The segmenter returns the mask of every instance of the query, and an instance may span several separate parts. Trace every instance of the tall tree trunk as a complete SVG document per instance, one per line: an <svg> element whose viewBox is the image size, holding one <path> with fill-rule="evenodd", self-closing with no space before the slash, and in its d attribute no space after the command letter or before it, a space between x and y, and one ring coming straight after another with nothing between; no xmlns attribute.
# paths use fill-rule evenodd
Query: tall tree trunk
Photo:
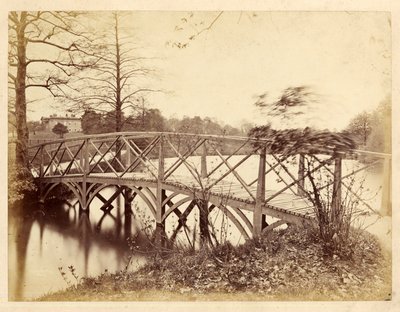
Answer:
<svg viewBox="0 0 400 312"><path fill-rule="evenodd" d="M121 132L122 128L122 114L121 91L121 61L120 50L118 22L118 18L117 14L114 15L115 21L115 36L116 58L116 96L115 119L116 117L115 130L117 132ZM119 139L116 143L116 158L120 161L122 160L122 156L120 151L122 143ZM117 162L115 170L119 171L124 168L121 168Z"/></svg>
<svg viewBox="0 0 400 312"><path fill-rule="evenodd" d="M17 73L15 83L15 91L16 95L15 104L16 126L17 135L16 150L16 160L17 164L27 167L28 165L27 149L29 136L26 117L26 71L27 67L26 60L26 48L27 42L25 37L26 19L27 12L21 12L20 21L17 27L17 48L18 62Z"/></svg>
<svg viewBox="0 0 400 312"><path fill-rule="evenodd" d="M116 116L116 132L120 132L122 129L122 113L121 92L121 65L120 46L119 42L118 21L118 17L115 13L115 34L116 56L116 112L115 110Z"/></svg>

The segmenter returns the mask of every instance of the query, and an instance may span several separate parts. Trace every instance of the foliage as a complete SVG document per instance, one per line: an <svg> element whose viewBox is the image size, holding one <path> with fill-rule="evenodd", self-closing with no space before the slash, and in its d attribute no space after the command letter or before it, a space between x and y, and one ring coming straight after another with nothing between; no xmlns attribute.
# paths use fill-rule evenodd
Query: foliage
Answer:
<svg viewBox="0 0 400 312"><path fill-rule="evenodd" d="M141 113L134 116L130 116L124 121L123 128L124 131L165 131L167 128L167 122L158 109L144 109Z"/></svg>
<svg viewBox="0 0 400 312"><path fill-rule="evenodd" d="M308 187L302 187L302 192L312 203L316 214L320 237L324 244L325 251L331 254L347 247L348 243L348 235L352 220L353 209L358 203L358 198L351 196L354 192L350 190L342 199L339 186L341 182L332 180L332 173L325 169L332 163L334 158L338 159L338 153L347 153L356 147L354 140L346 133L337 133L326 130L314 130L310 128L277 130L272 129L270 125L252 128L248 136L263 140L254 143L255 147L261 148L266 147L269 153L280 154L282 158L292 155L309 155L305 158L306 162L306 168L305 182L308 182ZM284 90L280 98L274 102L267 101L267 92L259 96L255 106L268 110L269 115L286 119L290 119L297 115L302 115L310 106L310 101L313 101L314 93L306 86L291 87ZM321 161L316 158L316 154L334 155L330 159ZM314 169L318 166L319 170Z"/></svg>
<svg viewBox="0 0 400 312"><path fill-rule="evenodd" d="M244 135L243 131L229 125L222 125L218 122L208 117L202 118L198 116L192 117L185 116L181 119L174 118L166 119L158 109L151 109L143 108L139 113L130 115L126 117L122 114L121 119L122 127L122 131L169 131L183 133L205 134L226 135ZM92 109L87 109L83 115L81 123L84 134L91 134L113 132L115 131L115 111L109 111L105 113L98 112Z"/></svg>
<svg viewBox="0 0 400 312"><path fill-rule="evenodd" d="M24 167L17 164L9 164L8 173L8 201L10 205L18 201L23 199L26 194L34 192L37 190L36 186L34 183L33 178L29 170Z"/></svg>
<svg viewBox="0 0 400 312"><path fill-rule="evenodd" d="M360 198L363 188L363 181L356 182L355 176L351 177L348 187L342 193L341 186L342 181L336 181L330 172L324 168L325 170L322 169L316 177L312 172L316 166L320 166L321 162L314 158L305 158L306 176L310 186L309 188L304 188L305 194L313 205L318 224L319 236L323 244L324 251L330 255L337 253L344 253L351 250L354 246L350 239L350 232L355 212L360 202ZM332 158L323 162L328 165L332 160ZM337 158L334 165L337 166L337 162L342 162Z"/></svg>
<svg viewBox="0 0 400 312"><path fill-rule="evenodd" d="M137 271L131 273L124 271L115 274L105 273L96 278L87 278L76 288L71 288L66 291L41 298L41 300L91 300L95 299L122 300L166 300L170 299L183 300L203 299L212 300L219 298L265 300L379 300L390 299L391 287L390 265L382 252L376 239L367 233L351 233L361 237L354 246L351 257L336 254L331 257L327 256L317 235L311 231L296 227L290 227L286 230L272 231L256 240L250 240L242 246L234 247L228 243L211 250L204 249L199 252L180 252L170 253L167 258L156 258Z"/></svg>
<svg viewBox="0 0 400 312"><path fill-rule="evenodd" d="M76 289L81 279L77 274L76 271L75 267L73 265L69 265L71 266L68 266L68 271L69 271L71 276L73 277L74 281L71 281L67 274L64 270L62 266L60 267L58 267L58 269L63 279L69 287L73 287Z"/></svg>
<svg viewBox="0 0 400 312"><path fill-rule="evenodd" d="M143 114L137 115L133 115L126 117L122 113L121 118L122 131L163 131L167 130L167 122L158 109L146 109ZM86 110L82 117L82 121L81 121L83 132L86 134L93 134L102 133L115 132L115 111L111 111L104 113L100 113L93 110Z"/></svg>
<svg viewBox="0 0 400 312"><path fill-rule="evenodd" d="M224 12L222 11L215 14L217 15L209 17L209 13L204 17L199 13L195 16L194 12L188 12L180 19L179 24L175 26L175 31L183 31L183 37L177 40L166 41L166 46L175 47L181 49L187 48L193 40L194 40L202 34L208 32L221 17Z"/></svg>
<svg viewBox="0 0 400 312"><path fill-rule="evenodd" d="M326 130L314 130L310 128L298 129L274 130L269 125L252 128L248 133L249 137L253 137L259 139L267 139L263 142L258 142L254 144L259 147L266 146L269 151L275 153L279 153L285 155L295 155L301 153L309 153L307 154L326 152L344 152L355 148L355 143L348 135L341 133L337 133Z"/></svg>
<svg viewBox="0 0 400 312"><path fill-rule="evenodd" d="M39 121L29 121L28 120L27 125L29 132L30 133L36 134L37 131L44 131L45 129L44 125Z"/></svg>
<svg viewBox="0 0 400 312"><path fill-rule="evenodd" d="M85 110L84 114L82 116L81 120L81 124L82 130L84 134L94 134L101 133L103 132L102 125L102 114L98 113L93 110Z"/></svg>
<svg viewBox="0 0 400 312"><path fill-rule="evenodd" d="M172 40L168 40L165 45L173 48L186 49L201 36L209 32L221 21L222 17L228 14L237 14L237 24L240 24L242 20L247 19L254 22L258 16L257 12L244 11L238 12L223 12L225 11L215 12L185 12L175 26L176 38Z"/></svg>
<svg viewBox="0 0 400 312"><path fill-rule="evenodd" d="M367 140L372 130L372 115L370 114L365 111L355 116L350 122L346 129L347 132L354 136L357 141L360 145L366 146Z"/></svg>
<svg viewBox="0 0 400 312"><path fill-rule="evenodd" d="M323 167L331 165L335 156L319 162L313 155L326 153L335 155L338 152L347 152L356 147L354 142L348 135L341 133L334 133L326 130L322 131L313 130L309 128L302 129L276 130L270 128L270 126L254 127L249 133L250 137L255 137L259 139L266 139L266 143L258 142L253 144L259 147L266 146L269 153L279 154L284 158L289 155L293 155L306 154L305 174L305 181L308 182L309 187L303 188L304 195L311 201L315 210L321 239L325 242L325 249L332 254L343 248L347 248L348 240L348 235L352 220L352 216L353 210L359 201L358 198L353 196L354 190L347 190L346 195L340 196L333 180L332 173ZM351 187L356 189L355 181L351 180ZM340 198L340 202L337 202L337 198ZM363 189L358 186L358 190ZM321 168L316 170L317 166Z"/></svg>
<svg viewBox="0 0 400 312"><path fill-rule="evenodd" d="M257 100L254 104L260 111L260 112L266 115L268 122L279 120L279 124L287 127L288 128L295 128L295 124L300 121L301 121L303 125L306 113L310 113L314 108L314 104L319 100L317 95L309 86L299 86L295 87L289 87L283 90L280 96L275 100L270 99L270 95L267 91L262 94L257 96Z"/></svg>
<svg viewBox="0 0 400 312"><path fill-rule="evenodd" d="M58 135L59 135L60 138L62 138L65 136L63 135L69 132L68 127L60 123L58 123L53 127L52 132Z"/></svg>
<svg viewBox="0 0 400 312"><path fill-rule="evenodd" d="M390 153L391 149L391 102L389 97L385 98L373 112L363 112L358 114L350 120L349 124L345 130L345 132L352 136L360 147L370 151L373 151Z"/></svg>
<svg viewBox="0 0 400 312"><path fill-rule="evenodd" d="M392 130L391 121L391 101L389 97L388 97L382 101L377 108L377 109L372 112L371 125L372 123L372 130L367 140L366 145L367 150L389 153L391 153L391 134Z"/></svg>

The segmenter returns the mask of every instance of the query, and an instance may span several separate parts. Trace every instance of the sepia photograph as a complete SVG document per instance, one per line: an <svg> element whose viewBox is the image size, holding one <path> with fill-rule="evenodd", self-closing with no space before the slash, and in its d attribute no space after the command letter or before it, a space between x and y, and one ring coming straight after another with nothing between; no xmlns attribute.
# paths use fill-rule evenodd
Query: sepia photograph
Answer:
<svg viewBox="0 0 400 312"><path fill-rule="evenodd" d="M392 275L394 266L392 224L395 206L392 196L392 156L396 148L392 134L393 106L392 60L393 28L392 12L383 10L357 10L185 9L73 9L51 9L38 7L33 10L7 10L7 83L5 100L7 107L6 165L4 180L7 186L6 249L6 301L10 303L89 302L339 302L359 301L392 302L394 293Z"/></svg>

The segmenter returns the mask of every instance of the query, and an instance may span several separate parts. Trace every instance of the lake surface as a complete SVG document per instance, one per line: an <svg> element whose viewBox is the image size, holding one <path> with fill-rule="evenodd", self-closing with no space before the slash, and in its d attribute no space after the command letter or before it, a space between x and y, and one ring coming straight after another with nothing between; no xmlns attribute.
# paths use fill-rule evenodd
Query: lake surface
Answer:
<svg viewBox="0 0 400 312"><path fill-rule="evenodd" d="M39 206L28 207L30 211L38 211L24 216L9 217L9 300L23 300L36 298L46 293L59 290L76 283L76 279L67 267L73 266L78 277L96 276L106 271L113 272L126 269L135 270L145 263L149 251L154 247L148 242L154 226L151 215L144 202L137 197L132 206L133 214L125 213L123 197L119 196L113 204L114 208L107 215L98 208L103 204L98 200L94 200L90 208L90 213L80 213L75 199L71 198L68 203L50 202L41 210L37 210ZM380 206L380 187L382 179L381 167L367 173L359 174L357 180L365 180L363 197L368 198L368 203L375 208ZM218 208L209 217L217 229L215 233L220 241L228 240L234 244L239 244L245 241L235 226L226 221ZM177 245L188 247L196 241L195 234L198 229L198 214L195 209L188 219L187 226L179 231L176 240ZM258 160L256 155L236 171L248 182L257 177ZM267 189L278 189L285 186L273 172L266 177ZM176 228L178 218L172 215L167 219L166 230L168 235L172 234ZM353 161L345 161L343 165L343 175L361 165ZM216 157L208 157L209 171L218 163ZM106 188L100 193L108 199L113 193L113 188ZM189 160L197 167L200 163L200 157L193 157ZM240 155L229 160L233 164L240 159ZM135 237L135 243L127 243L128 237ZM173 163L173 159L166 160L166 166ZM292 164L291 170L296 171L296 165ZM129 248L135 246L133 255ZM246 211L250 220L252 215ZM282 174L283 179L289 175ZM183 170L176 174L184 174ZM63 277L60 271L66 273Z"/></svg>

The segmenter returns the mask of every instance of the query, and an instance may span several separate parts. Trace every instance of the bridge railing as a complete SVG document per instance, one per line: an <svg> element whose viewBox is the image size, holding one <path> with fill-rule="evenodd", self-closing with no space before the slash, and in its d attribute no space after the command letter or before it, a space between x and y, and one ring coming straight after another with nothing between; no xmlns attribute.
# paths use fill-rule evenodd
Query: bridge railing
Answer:
<svg viewBox="0 0 400 312"><path fill-rule="evenodd" d="M271 142L267 139L259 139L244 137L153 132L122 132L116 133L85 136L49 142L30 147L30 163L34 177L41 178L76 176L88 177L98 175L114 177L120 179L128 178L145 179L161 183L174 183L190 188L210 192L224 193L227 197L236 196L255 205L254 220L255 224L261 224L260 220L262 207L276 201L281 194L290 193L304 199L304 209L310 205L309 195L318 190L338 205L347 200L370 211L376 211L380 208L373 205L365 197L366 188L363 184L367 174L374 175L374 170L384 171L375 178L381 181L376 185L381 196L381 206L390 207L391 189L391 156L386 154L362 151L341 152L322 146L313 146L312 151L306 149L295 154L273 153L269 148Z"/></svg>

